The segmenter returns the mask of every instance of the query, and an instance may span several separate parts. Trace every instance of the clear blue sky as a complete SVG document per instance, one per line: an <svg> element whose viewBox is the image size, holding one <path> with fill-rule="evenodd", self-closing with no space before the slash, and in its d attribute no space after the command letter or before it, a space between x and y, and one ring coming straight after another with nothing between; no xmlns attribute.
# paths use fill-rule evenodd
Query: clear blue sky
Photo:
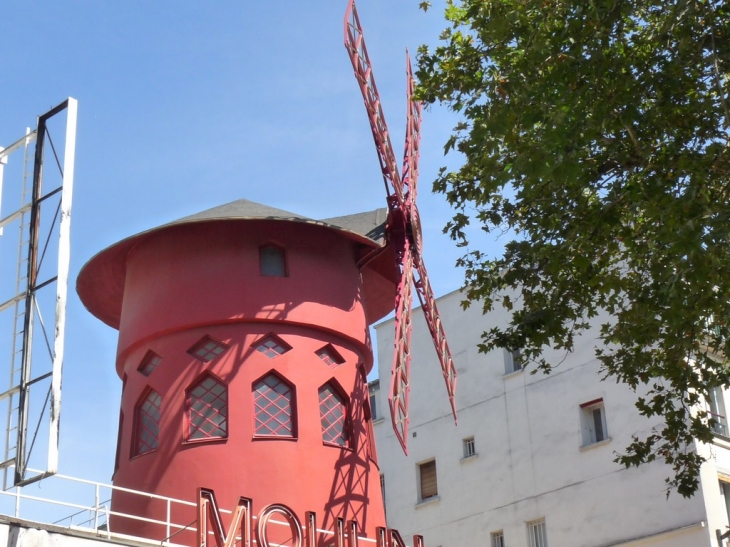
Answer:
<svg viewBox="0 0 730 547"><path fill-rule="evenodd" d="M98 251L129 235L235 199L245 198L315 218L326 218L385 206L385 193L364 108L343 43L343 18L346 0L252 2L227 0L213 2L116 0L42 0L6 2L0 20L3 60L0 71L0 145L8 145L22 135L26 126L35 126L35 117L71 95L79 101L76 173L72 219L72 256L62 410L60 472L95 480L110 481L114 459L121 383L114 371L116 332L86 312L73 289L80 267ZM424 15L416 0L360 0L358 7L397 157L402 155L405 112L404 49L414 52L421 43L434 43L445 25L441 1ZM429 193L438 168L445 163L442 149L455 120L443 108L435 107L424 115L419 203L424 228L425 258L437 296L460 287L463 274L453 266L460 252L441 231L451 212L443 197ZM4 352L7 333L1 333L0 351Z"/></svg>

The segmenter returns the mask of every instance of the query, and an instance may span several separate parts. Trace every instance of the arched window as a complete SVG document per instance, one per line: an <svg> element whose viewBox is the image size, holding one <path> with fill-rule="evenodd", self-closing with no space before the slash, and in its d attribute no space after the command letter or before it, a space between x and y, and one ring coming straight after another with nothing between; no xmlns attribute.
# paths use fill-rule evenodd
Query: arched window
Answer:
<svg viewBox="0 0 730 547"><path fill-rule="evenodd" d="M331 384L327 384L319 389L319 402L323 441L328 444L333 444L344 447L348 447L347 424L347 406L343 398Z"/></svg>
<svg viewBox="0 0 730 547"><path fill-rule="evenodd" d="M155 391L150 389L143 396L138 403L135 409L134 432L134 440L132 446L132 456L143 454L156 449L159 443L159 427L161 415L161 396Z"/></svg>
<svg viewBox="0 0 730 547"><path fill-rule="evenodd" d="M286 277L287 275L286 260L285 251L281 248L273 244L270 244L259 247L260 267L260 274L263 276L273 276Z"/></svg>
<svg viewBox="0 0 730 547"><path fill-rule="evenodd" d="M292 387L275 374L271 373L255 383L253 390L255 423L255 434L263 436L286 437L295 437L295 419L293 407L294 400Z"/></svg>
<svg viewBox="0 0 730 547"><path fill-rule="evenodd" d="M227 396L227 386L210 375L206 375L195 385L188 389L187 394L188 422L188 431L187 440L197 440L223 438L227 437L228 431L227 419L228 415Z"/></svg>

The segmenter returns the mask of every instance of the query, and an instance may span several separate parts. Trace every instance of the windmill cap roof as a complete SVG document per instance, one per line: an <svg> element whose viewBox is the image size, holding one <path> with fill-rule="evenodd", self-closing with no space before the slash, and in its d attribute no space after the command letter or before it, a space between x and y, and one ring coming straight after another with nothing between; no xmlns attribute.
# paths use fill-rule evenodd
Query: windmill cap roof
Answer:
<svg viewBox="0 0 730 547"><path fill-rule="evenodd" d="M356 214L318 220L244 199L240 199L235 201L199 212L125 238L98 253L84 265L77 279L76 289L83 303L90 312L107 324L115 328L119 327L126 274L126 258L129 251L138 243L151 235L177 226L220 221L252 221L271 220L314 225L339 232L345 237L360 244L375 248L385 246L385 223L387 216L387 209L383 208Z"/></svg>

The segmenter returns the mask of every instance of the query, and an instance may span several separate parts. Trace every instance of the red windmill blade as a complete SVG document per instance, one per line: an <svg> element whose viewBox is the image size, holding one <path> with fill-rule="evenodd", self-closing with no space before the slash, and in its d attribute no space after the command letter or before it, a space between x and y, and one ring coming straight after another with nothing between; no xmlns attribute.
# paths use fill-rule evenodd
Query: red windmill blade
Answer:
<svg viewBox="0 0 730 547"><path fill-rule="evenodd" d="M412 305L412 287L415 286L441 365L453 414L456 422L455 400L456 372L422 257L422 242L420 220L416 203L420 136L421 102L412 100L414 83L409 58L407 54L407 127L402 179L398 171L392 146L354 1L350 0L345 16L345 45L351 60L365 103L386 188L389 215L386 227L387 244L393 248L400 274L395 299L395 352L391 375L391 389L389 399L392 423L396 435L407 455L407 437L409 420L408 409L410 382L410 349Z"/></svg>

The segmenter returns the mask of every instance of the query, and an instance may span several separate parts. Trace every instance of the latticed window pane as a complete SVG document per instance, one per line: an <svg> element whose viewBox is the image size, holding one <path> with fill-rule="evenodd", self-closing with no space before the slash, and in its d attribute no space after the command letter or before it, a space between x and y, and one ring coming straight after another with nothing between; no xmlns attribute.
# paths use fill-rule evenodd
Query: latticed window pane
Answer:
<svg viewBox="0 0 730 547"><path fill-rule="evenodd" d="M274 374L270 374L254 386L255 430L256 435L264 435L292 437L294 433L294 428L292 404L292 389Z"/></svg>
<svg viewBox="0 0 730 547"><path fill-rule="evenodd" d="M316 351L317 356L329 366L333 368L345 362L344 360L338 352L334 348L332 345L329 344Z"/></svg>
<svg viewBox="0 0 730 547"><path fill-rule="evenodd" d="M225 438L227 434L227 387L211 376L206 376L203 380L190 390L188 395L189 415L189 429L188 440L215 438Z"/></svg>
<svg viewBox="0 0 730 547"><path fill-rule="evenodd" d="M256 349L268 357L272 358L285 353L292 348L279 338L273 335L270 335L259 341Z"/></svg>
<svg viewBox="0 0 730 547"><path fill-rule="evenodd" d="M198 359L204 362L208 362L225 352L228 348L226 345L208 336L205 336L192 347L188 351L189 354Z"/></svg>
<svg viewBox="0 0 730 547"><path fill-rule="evenodd" d="M134 455L143 454L157 448L158 446L159 427L161 412L161 396L156 392L151 390L139 404L136 409L135 418L135 432Z"/></svg>
<svg viewBox="0 0 730 547"><path fill-rule="evenodd" d="M346 431L346 406L342 399L331 385L327 385L319 390L320 412L323 438L324 442L334 444L341 446L347 446Z"/></svg>
<svg viewBox="0 0 730 547"><path fill-rule="evenodd" d="M139 366L137 370L145 376L149 376L161 362L162 358L161 356L152 351L148 351Z"/></svg>

